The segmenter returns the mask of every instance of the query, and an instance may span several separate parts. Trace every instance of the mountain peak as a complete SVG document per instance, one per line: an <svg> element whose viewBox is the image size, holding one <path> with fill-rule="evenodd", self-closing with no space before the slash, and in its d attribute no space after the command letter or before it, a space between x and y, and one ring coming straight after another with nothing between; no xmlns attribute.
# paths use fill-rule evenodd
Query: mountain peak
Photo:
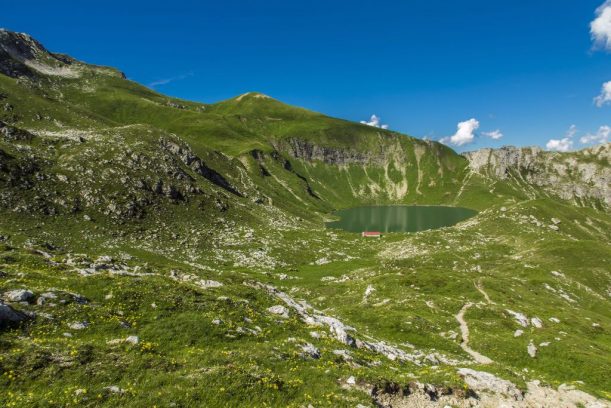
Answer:
<svg viewBox="0 0 611 408"><path fill-rule="evenodd" d="M274 99L269 96L262 93L256 92L248 92L243 94L236 97L235 100L239 102L243 100L244 99L252 99L250 98L259 99Z"/></svg>
<svg viewBox="0 0 611 408"><path fill-rule="evenodd" d="M100 73L117 75L117 70L93 66L82 63L71 57L63 54L56 54L48 51L44 45L27 33L20 33L0 28L0 73L14 78L23 77L34 78L40 76L70 78L79 78L84 70L88 68Z"/></svg>
<svg viewBox="0 0 611 408"><path fill-rule="evenodd" d="M41 43L28 34L14 32L4 29L0 29L0 72L11 77L35 77L40 74L50 76L55 76L71 78L75 78L81 75L74 65L76 61L69 57L63 56L58 56L49 52Z"/></svg>

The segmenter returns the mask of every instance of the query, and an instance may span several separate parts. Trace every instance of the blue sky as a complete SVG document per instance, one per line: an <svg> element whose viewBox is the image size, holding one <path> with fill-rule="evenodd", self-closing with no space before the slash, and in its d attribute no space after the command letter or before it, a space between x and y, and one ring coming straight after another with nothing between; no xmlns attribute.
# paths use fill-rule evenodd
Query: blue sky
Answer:
<svg viewBox="0 0 611 408"><path fill-rule="evenodd" d="M124 1L80 2L30 0L25 8L20 2L3 3L0 27L31 34L53 51L67 53L83 61L114 66L124 71L129 78L173 96L210 103L249 91L263 92L285 102L351 120L368 122L373 113L392 129L418 137L443 139L459 150L470 150L484 146L517 145L538 145L563 150L583 147L580 140L601 141L611 125L611 84L605 94L602 85L611 80L611 0L517 0L502 3L488 0L437 1L405 0L367 2L355 0L259 1L236 0L187 2Z"/></svg>

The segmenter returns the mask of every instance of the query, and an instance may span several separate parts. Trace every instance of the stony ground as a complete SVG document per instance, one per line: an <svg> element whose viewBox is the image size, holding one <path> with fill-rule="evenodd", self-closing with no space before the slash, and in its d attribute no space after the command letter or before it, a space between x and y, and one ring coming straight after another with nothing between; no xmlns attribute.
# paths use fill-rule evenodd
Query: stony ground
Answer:
<svg viewBox="0 0 611 408"><path fill-rule="evenodd" d="M285 228L283 241L270 239L265 231L247 228L228 235L223 227L214 234L215 249L201 252L179 250L196 244L186 235L177 249L127 236L89 243L86 236L60 246L43 229L33 232L4 221L1 254L3 316L23 321L17 328L6 327L1 337L3 352L1 361L4 406L91 405L172 406L350 406L378 404L397 406L498 406L501 401L512 406L608 406L609 326L609 219L604 213L543 201L525 201L509 207L492 208L455 227L412 234L390 234L379 240L365 240L355 235L322 229ZM575 250L583 250L586 241L590 254L576 258ZM586 224L572 217L589 212ZM254 249L242 243L250 240L258 243Z"/></svg>

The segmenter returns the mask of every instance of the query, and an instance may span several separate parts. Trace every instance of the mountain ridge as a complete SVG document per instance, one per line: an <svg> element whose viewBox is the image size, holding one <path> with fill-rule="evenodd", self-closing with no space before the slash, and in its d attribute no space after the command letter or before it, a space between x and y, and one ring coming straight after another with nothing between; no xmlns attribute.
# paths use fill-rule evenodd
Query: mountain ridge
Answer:
<svg viewBox="0 0 611 408"><path fill-rule="evenodd" d="M611 159L611 142L571 152L548 152L538 147L517 147L505 146L498 149L491 149L487 148L461 154L468 159L470 168L474 171L505 180L511 177L519 177L567 200L572 200L578 203L592 200L603 207L609 207L611 203L611 167L609 163Z"/></svg>

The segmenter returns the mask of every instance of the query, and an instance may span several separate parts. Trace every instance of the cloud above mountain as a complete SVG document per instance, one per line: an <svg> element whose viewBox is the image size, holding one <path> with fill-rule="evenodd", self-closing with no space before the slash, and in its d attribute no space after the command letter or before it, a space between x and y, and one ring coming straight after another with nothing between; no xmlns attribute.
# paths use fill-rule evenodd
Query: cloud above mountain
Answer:
<svg viewBox="0 0 611 408"><path fill-rule="evenodd" d="M575 137L579 132L575 125L571 125L563 138L555 139L551 139L547 142L546 147L549 150L562 152L566 152L570 150L574 147L575 141L574 142ZM595 133L587 133L579 138L579 143L583 145L588 145L603 144L609 142L611 135L611 127L607 125L602 125Z"/></svg>
<svg viewBox="0 0 611 408"><path fill-rule="evenodd" d="M361 124L363 124L377 128L388 129L389 126L386 124L381 124L381 118L374 114L370 117L370 121L360 121Z"/></svg>
<svg viewBox="0 0 611 408"><path fill-rule="evenodd" d="M585 144L600 144L609 142L611 134L611 127L606 125L599 127L597 132L593 134L589 133L585 135L580 138L580 143Z"/></svg>
<svg viewBox="0 0 611 408"><path fill-rule="evenodd" d="M572 149L573 145L573 143L572 139L565 137L566 138L558 139L551 139L547 142L546 147L548 150L562 152L567 152Z"/></svg>
<svg viewBox="0 0 611 408"><path fill-rule="evenodd" d="M597 107L602 107L606 104L611 104L611 81L608 81L602 85L601 94L594 98L594 102Z"/></svg>
<svg viewBox="0 0 611 408"><path fill-rule="evenodd" d="M471 119L457 123L457 132L454 135L442 138L440 142L448 145L461 146L473 143L477 139L478 135L476 132L480 127L480 121L472 117ZM500 129L497 129L492 131L482 132L479 135L495 140L499 140L504 136Z"/></svg>
<svg viewBox="0 0 611 408"><path fill-rule="evenodd" d="M565 134L565 137L558 139L551 139L546 143L546 147L548 150L562 152L567 152L572 149L573 145L573 139L576 134L578 130L575 125L571 125Z"/></svg>
<svg viewBox="0 0 611 408"><path fill-rule="evenodd" d="M462 122L457 123L457 131L454 135L441 139L441 143L447 144L451 144L457 146L461 146L472 143L475 139L475 131L480 127L480 123L476 118L472 118Z"/></svg>
<svg viewBox="0 0 611 408"><path fill-rule="evenodd" d="M600 48L611 52L611 0L608 0L596 9L596 17L590 24L590 32L596 48Z"/></svg>
<svg viewBox="0 0 611 408"><path fill-rule="evenodd" d="M498 129L493 131L487 132L482 132L482 135L486 137L490 138L494 140L498 140L502 138L504 136L502 132Z"/></svg>

